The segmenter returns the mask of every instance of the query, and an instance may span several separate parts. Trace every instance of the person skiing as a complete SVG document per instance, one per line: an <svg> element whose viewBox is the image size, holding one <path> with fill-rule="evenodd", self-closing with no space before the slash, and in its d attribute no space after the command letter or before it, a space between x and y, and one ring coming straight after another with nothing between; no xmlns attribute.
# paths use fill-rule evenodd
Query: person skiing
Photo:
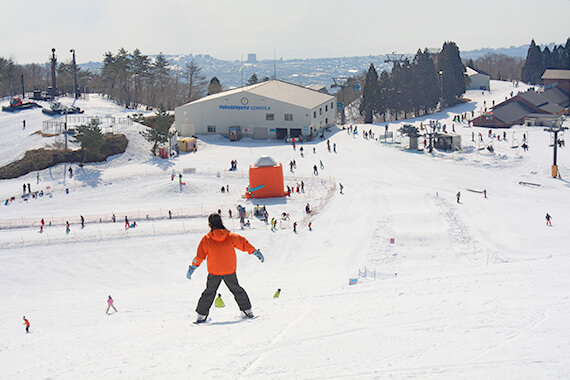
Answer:
<svg viewBox="0 0 570 380"><path fill-rule="evenodd" d="M343 194L343 190L344 186L343 187L342 183L339 183L340 194Z"/></svg>
<svg viewBox="0 0 570 380"><path fill-rule="evenodd" d="M277 290L274 295L273 298L279 298L281 290L280 288L278 289Z"/></svg>
<svg viewBox="0 0 570 380"><path fill-rule="evenodd" d="M83 216L81 215L80 216L82 230L85 226L85 220Z"/></svg>
<svg viewBox="0 0 570 380"><path fill-rule="evenodd" d="M71 166L70 166L68 170L69 172L69 178L72 178L73 174L73 170Z"/></svg>
<svg viewBox="0 0 570 380"><path fill-rule="evenodd" d="M218 296L215 300L215 307L220 308L226 307L221 297L221 294L218 294Z"/></svg>
<svg viewBox="0 0 570 380"><path fill-rule="evenodd" d="M296 220L293 224L293 232L296 233L297 231L296 230L297 224Z"/></svg>
<svg viewBox="0 0 570 380"><path fill-rule="evenodd" d="M315 165L313 166L314 174L314 175L318 175L318 172L317 165Z"/></svg>
<svg viewBox="0 0 570 380"><path fill-rule="evenodd" d="M201 240L198 246L196 255L188 269L186 277L190 280L193 273L201 264L206 259L208 274L206 288L201 295L196 308L197 316L196 324L206 322L209 311L222 280L233 294L241 312L243 318L254 318L251 302L245 290L239 285L236 273L237 261L235 249L255 255L263 264L264 258L260 250L255 248L247 239L240 235L227 230L223 223L220 215L216 213L211 213L208 218L210 230Z"/></svg>
<svg viewBox="0 0 570 380"><path fill-rule="evenodd" d="M66 234L69 234L70 230L70 225L68 221L66 221Z"/></svg>
<svg viewBox="0 0 570 380"><path fill-rule="evenodd" d="M109 295L107 300L108 306L106 312L106 314L108 314L111 307L114 311L117 312L117 310L114 305L114 301L111 296L112 295Z"/></svg>
<svg viewBox="0 0 570 380"><path fill-rule="evenodd" d="M457 203L460 203L460 197L461 195L459 190L456 195L457 201Z"/></svg>
<svg viewBox="0 0 570 380"><path fill-rule="evenodd" d="M27 320L25 316L23 316L23 319L24 323L23 323L26 327L25 326L26 333L29 333L30 323L28 319Z"/></svg>
<svg viewBox="0 0 570 380"><path fill-rule="evenodd" d="M546 225L548 226L552 226L551 219L553 218L547 213L545 217L546 221Z"/></svg>

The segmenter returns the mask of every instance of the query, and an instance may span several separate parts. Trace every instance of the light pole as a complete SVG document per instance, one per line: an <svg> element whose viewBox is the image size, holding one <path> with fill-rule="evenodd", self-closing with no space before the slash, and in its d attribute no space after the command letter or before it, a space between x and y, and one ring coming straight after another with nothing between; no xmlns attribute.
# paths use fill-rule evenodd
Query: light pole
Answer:
<svg viewBox="0 0 570 380"><path fill-rule="evenodd" d="M557 157L558 135L558 133L562 132L567 129L568 129L568 127L564 127L560 126L561 127L556 127L546 128L543 130L554 134L553 155L552 176L553 178L557 178L558 174Z"/></svg>
<svg viewBox="0 0 570 380"><path fill-rule="evenodd" d="M74 99L78 99L77 80L76 60L75 58L75 51L76 50L72 49L69 51L72 53L73 61L74 82Z"/></svg>
<svg viewBox="0 0 570 380"><path fill-rule="evenodd" d="M440 79L440 94L441 92L440 101L440 110L444 109L443 108L443 71L441 70L439 71Z"/></svg>

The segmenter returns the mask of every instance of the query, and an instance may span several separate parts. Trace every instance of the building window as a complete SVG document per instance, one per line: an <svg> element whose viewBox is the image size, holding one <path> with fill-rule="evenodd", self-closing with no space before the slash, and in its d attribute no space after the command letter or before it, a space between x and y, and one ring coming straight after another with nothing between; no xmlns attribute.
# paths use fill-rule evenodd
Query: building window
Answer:
<svg viewBox="0 0 570 380"><path fill-rule="evenodd" d="M325 125L328 125L328 118L325 118Z"/></svg>
<svg viewBox="0 0 570 380"><path fill-rule="evenodd" d="M274 119L274 114L270 113L267 113L266 116L266 120L269 121L273 121Z"/></svg>
<svg viewBox="0 0 570 380"><path fill-rule="evenodd" d="M320 108L319 111L319 115L322 115L322 108Z"/></svg>
<svg viewBox="0 0 570 380"><path fill-rule="evenodd" d="M216 127L211 125L207 126L207 129L208 133L215 133L216 131Z"/></svg>
<svg viewBox="0 0 570 380"><path fill-rule="evenodd" d="M284 114L284 120L287 121L293 121L293 114Z"/></svg>
<svg viewBox="0 0 570 380"><path fill-rule="evenodd" d="M325 105L325 112L328 112L328 105Z"/></svg>
<svg viewBox="0 0 570 380"><path fill-rule="evenodd" d="M333 108L333 104L335 103L331 102L331 111Z"/></svg>
<svg viewBox="0 0 570 380"><path fill-rule="evenodd" d="M313 115L313 119L314 118L318 117L316 115L316 111L314 111Z"/></svg>

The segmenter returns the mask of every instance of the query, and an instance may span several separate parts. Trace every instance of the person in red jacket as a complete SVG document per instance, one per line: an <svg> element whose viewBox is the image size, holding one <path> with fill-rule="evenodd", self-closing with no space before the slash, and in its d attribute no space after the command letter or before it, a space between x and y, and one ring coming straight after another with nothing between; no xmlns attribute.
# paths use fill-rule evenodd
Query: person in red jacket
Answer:
<svg viewBox="0 0 570 380"><path fill-rule="evenodd" d="M203 260L207 260L208 275L206 288L201 295L196 308L198 324L206 321L210 309L222 280L233 294L244 318L254 318L251 308L251 302L245 290L239 285L236 273L237 261L235 248L254 255L263 263L264 258L260 251L252 245L242 236L227 230L223 224L221 216L217 213L211 213L207 219L211 230L201 240L197 249L197 253L188 269L187 278L191 279L192 273L199 267Z"/></svg>

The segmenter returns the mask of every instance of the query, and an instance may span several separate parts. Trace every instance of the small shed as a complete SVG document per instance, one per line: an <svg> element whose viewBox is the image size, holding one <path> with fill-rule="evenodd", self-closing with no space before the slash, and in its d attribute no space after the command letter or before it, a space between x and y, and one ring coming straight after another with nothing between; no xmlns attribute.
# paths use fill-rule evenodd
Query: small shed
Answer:
<svg viewBox="0 0 570 380"><path fill-rule="evenodd" d="M181 151L186 152L192 152L197 151L197 139L193 137L185 137L180 139L179 140L178 138L177 143Z"/></svg>
<svg viewBox="0 0 570 380"><path fill-rule="evenodd" d="M461 150L461 135L454 133L436 133L434 136L434 146L436 149L448 151L453 150Z"/></svg>
<svg viewBox="0 0 570 380"><path fill-rule="evenodd" d="M249 186L246 190L246 199L257 198L263 198L280 197L285 196L284 186L283 171L281 163L276 163L270 156L262 156L254 163L256 164L250 166L249 173Z"/></svg>

